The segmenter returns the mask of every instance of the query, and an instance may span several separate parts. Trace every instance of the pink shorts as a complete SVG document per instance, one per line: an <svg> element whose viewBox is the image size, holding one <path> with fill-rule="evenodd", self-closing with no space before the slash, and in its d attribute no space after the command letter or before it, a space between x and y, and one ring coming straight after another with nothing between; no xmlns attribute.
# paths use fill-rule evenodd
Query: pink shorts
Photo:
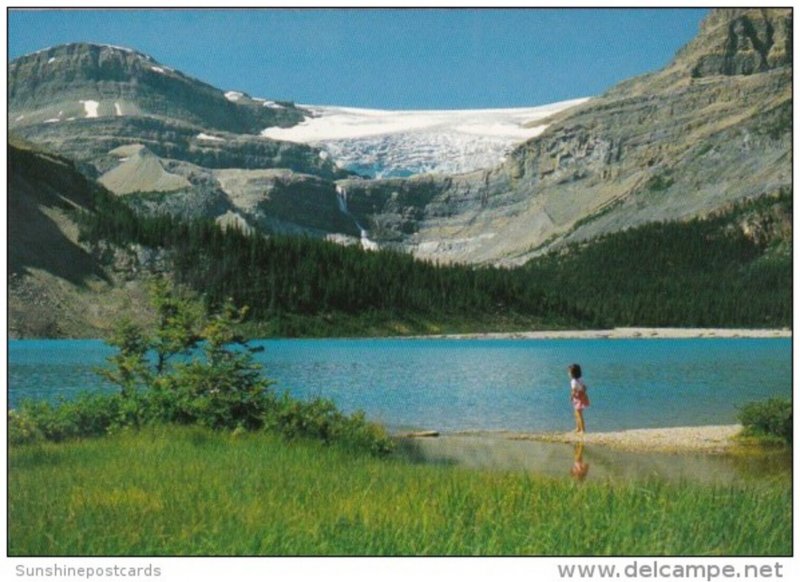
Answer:
<svg viewBox="0 0 800 582"><path fill-rule="evenodd" d="M571 401L573 406L575 410L583 410L589 406L588 402L576 397L572 397Z"/></svg>

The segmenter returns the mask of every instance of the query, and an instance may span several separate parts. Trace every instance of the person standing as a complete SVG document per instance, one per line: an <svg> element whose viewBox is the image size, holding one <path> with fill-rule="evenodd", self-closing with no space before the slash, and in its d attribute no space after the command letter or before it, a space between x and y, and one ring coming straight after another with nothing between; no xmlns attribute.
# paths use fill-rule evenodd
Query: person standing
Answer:
<svg viewBox="0 0 800 582"><path fill-rule="evenodd" d="M581 434L585 434L585 422L583 414L583 410L589 406L589 401L587 393L587 387L582 378L582 371L580 365L573 364L568 367L568 373L570 378L571 396L571 402L573 406L576 423L576 433Z"/></svg>

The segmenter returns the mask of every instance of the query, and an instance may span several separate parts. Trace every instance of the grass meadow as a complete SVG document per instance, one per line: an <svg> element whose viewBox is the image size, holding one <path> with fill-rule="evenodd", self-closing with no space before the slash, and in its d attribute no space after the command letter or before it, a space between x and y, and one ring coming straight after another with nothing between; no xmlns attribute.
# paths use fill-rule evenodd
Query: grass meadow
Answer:
<svg viewBox="0 0 800 582"><path fill-rule="evenodd" d="M791 488L786 482L723 486L660 482L577 482L533 476L520 472L494 472L418 464L396 458L380 459L313 442L289 442L270 434L217 432L197 427L166 426L71 442L13 445L9 452L9 506L8 551L10 556L55 555L211 555L440 555L791 555Z"/></svg>

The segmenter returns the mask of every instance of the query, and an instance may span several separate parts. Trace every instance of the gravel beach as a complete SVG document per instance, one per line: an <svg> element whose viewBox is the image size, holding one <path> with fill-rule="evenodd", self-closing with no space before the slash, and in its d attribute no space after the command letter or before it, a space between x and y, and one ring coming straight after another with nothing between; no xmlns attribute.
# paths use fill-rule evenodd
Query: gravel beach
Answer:
<svg viewBox="0 0 800 582"><path fill-rule="evenodd" d="M580 435L573 432L559 433L510 433L505 436L512 440L531 440L549 442L575 443L581 441L587 444L605 446L634 451L655 451L681 453L688 452L721 453L729 451L735 444L734 437L742 430L741 425L714 425L710 426L680 427L645 429L636 429L608 432L587 433Z"/></svg>
<svg viewBox="0 0 800 582"><path fill-rule="evenodd" d="M635 338L648 339L679 339L702 338L792 338L792 329L766 329L692 328L657 328L631 327L600 330L564 330L542 331L487 333L439 335L419 336L426 338L479 339L631 339Z"/></svg>

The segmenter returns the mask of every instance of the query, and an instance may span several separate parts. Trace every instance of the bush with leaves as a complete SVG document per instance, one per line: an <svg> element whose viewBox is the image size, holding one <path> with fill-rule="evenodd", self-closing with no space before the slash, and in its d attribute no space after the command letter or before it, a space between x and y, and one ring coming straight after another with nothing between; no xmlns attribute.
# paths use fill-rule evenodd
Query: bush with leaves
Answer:
<svg viewBox="0 0 800 582"><path fill-rule="evenodd" d="M28 410L24 408L25 402L22 409L12 409L8 411L7 436L10 445L35 442L45 438L40 426L40 420Z"/></svg>
<svg viewBox="0 0 800 582"><path fill-rule="evenodd" d="M121 395L125 397L132 396L142 388L147 386L149 378L149 368L147 360L147 353L150 348L150 343L140 328L127 319L122 319L116 327L113 334L108 343L118 349L117 353L109 357L110 368L100 368L96 372L110 382L117 385L121 388Z"/></svg>
<svg viewBox="0 0 800 582"><path fill-rule="evenodd" d="M136 405L144 420L206 425L212 428L242 428L250 430L261 427L268 400L268 389L271 384L261 373L261 367L253 361L251 347L234 331L246 316L246 308L237 309L227 301L217 313L209 315L195 302L163 280L158 280L151 286L151 302L156 314L156 327L150 334L127 321L121 322L110 343L119 349L109 360L111 367L100 371L107 380L119 386L122 400Z"/></svg>
<svg viewBox="0 0 800 582"><path fill-rule="evenodd" d="M749 403L741 408L738 418L744 427L746 434L755 436L776 438L788 444L792 444L793 422L792 403L790 399L782 398L772 398L765 401Z"/></svg>
<svg viewBox="0 0 800 582"><path fill-rule="evenodd" d="M60 441L73 438L99 436L126 427L140 426L146 421L144 394L117 394L83 393L69 400L63 399L54 404L44 401L25 400L18 408L8 412L8 425L9 443L16 444L41 440Z"/></svg>
<svg viewBox="0 0 800 582"><path fill-rule="evenodd" d="M383 427L367 421L363 412L359 411L349 415L342 413L331 400L318 398L308 401L303 401L292 398L287 392L280 397L274 399L264 418L264 428L269 431L278 433L289 439L302 438L310 438L328 443L337 443L358 450L366 450L377 456L388 454L393 448L393 443Z"/></svg>
<svg viewBox="0 0 800 582"><path fill-rule="evenodd" d="M166 420L175 422L206 425L212 428L242 428L250 430L260 428L263 424L263 418L270 401L267 390L272 383L261 374L261 366L253 361L252 350L243 339L234 332L235 326L241 322L246 313L245 309L237 310L227 302L220 312L212 316L200 333L202 357L196 357L187 362L178 362L172 366L169 373L160 372L152 382L153 392L162 404L161 408Z"/></svg>

